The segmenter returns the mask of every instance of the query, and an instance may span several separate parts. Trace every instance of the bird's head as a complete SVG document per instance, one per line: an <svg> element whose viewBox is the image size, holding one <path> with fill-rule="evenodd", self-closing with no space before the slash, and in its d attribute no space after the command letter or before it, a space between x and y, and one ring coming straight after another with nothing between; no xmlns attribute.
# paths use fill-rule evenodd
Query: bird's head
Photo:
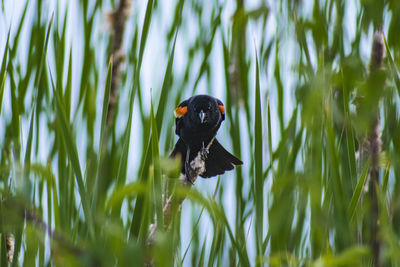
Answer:
<svg viewBox="0 0 400 267"><path fill-rule="evenodd" d="M225 111L222 102L215 98L207 95L198 95L191 98L188 107L188 112L189 118L193 124L200 128L206 128L213 127L219 124L224 120L225 116Z"/></svg>
<svg viewBox="0 0 400 267"><path fill-rule="evenodd" d="M225 118L225 109L223 103L219 99L206 95L196 95L180 103L178 107L174 110L175 117L176 131L175 129L176 134L181 135L181 130L184 129L191 131L200 131L200 132L212 130L217 130Z"/></svg>

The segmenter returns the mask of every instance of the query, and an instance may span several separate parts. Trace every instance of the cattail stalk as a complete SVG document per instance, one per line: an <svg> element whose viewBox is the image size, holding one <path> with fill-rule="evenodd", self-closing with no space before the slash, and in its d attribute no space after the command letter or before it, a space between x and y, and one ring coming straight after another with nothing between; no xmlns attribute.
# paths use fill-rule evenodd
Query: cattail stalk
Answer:
<svg viewBox="0 0 400 267"><path fill-rule="evenodd" d="M381 151L381 138L379 104L379 98L374 101L367 101L370 103L376 103L374 107L368 107L373 109L373 113L368 118L368 129L360 148L361 163L366 162L366 160L370 159L370 165L368 173L368 181L364 190L368 192L370 203L370 209L371 213L368 219L369 220L367 232L369 230L369 242L373 259L374 266L378 267L382 266L381 253L381 241L379 235L379 211L378 188L380 180L379 167L379 155ZM385 54L385 49L382 31L378 30L374 34L370 63L370 78L373 78L380 69L381 69ZM381 95L374 93L370 90L384 90L381 88L370 88L366 97L367 99L371 99L371 95L376 96Z"/></svg>
<svg viewBox="0 0 400 267"><path fill-rule="evenodd" d="M381 244L379 236L379 202L377 194L379 183L379 169L378 162L381 149L380 121L379 118L379 105L376 112L376 116L372 123L372 128L368 138L369 138L370 149L371 157L370 180L371 214L372 223L371 226L371 246L374 262L376 267L382 266L381 257ZM385 54L385 48L383 34L381 31L376 31L374 35L371 57L370 72L374 72L380 69L382 65Z"/></svg>
<svg viewBox="0 0 400 267"><path fill-rule="evenodd" d="M112 28L111 30L112 40L110 55L113 59L112 73L112 77L110 91L110 95L106 123L109 128L113 124L117 107L118 98L119 92L120 74L121 65L124 61L125 57L121 49L123 41L125 27L125 23L127 19L129 14L130 2L129 0L120 0L119 4L115 10L110 13L109 18Z"/></svg>
<svg viewBox="0 0 400 267"><path fill-rule="evenodd" d="M6 242L7 258L10 263L13 261L15 245L15 239L13 235L14 234L7 234L6 237Z"/></svg>

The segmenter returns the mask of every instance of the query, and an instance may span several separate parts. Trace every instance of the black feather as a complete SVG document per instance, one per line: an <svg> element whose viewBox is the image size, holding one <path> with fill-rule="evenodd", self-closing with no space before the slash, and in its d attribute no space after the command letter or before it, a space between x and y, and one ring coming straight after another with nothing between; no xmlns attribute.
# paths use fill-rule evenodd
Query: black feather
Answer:
<svg viewBox="0 0 400 267"><path fill-rule="evenodd" d="M199 176L206 178L222 174L226 171L234 169L234 165L242 165L243 162L230 153L219 143L217 139L215 139L210 147L208 156L206 160L206 171Z"/></svg>
<svg viewBox="0 0 400 267"><path fill-rule="evenodd" d="M199 176L206 178L222 174L226 171L234 169L234 165L242 165L243 162L227 151L215 138L209 150L208 156L205 162L206 166L206 171ZM185 164L185 158L187 147L181 138L179 138L170 156L170 157L174 158L180 155L181 161L181 173L185 173L184 162ZM197 156L195 153L191 152L189 158L190 162Z"/></svg>

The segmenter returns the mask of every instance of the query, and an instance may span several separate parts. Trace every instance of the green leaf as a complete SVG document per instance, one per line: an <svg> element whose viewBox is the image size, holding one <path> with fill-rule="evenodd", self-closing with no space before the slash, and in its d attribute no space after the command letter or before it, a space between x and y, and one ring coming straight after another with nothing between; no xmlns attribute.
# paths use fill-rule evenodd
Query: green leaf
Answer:
<svg viewBox="0 0 400 267"><path fill-rule="evenodd" d="M280 129L281 133L283 133L284 129L284 112L283 114L284 106L283 100L284 94L283 96L284 92L280 71L280 65L279 48L280 46L278 38L276 41L275 48L275 63L274 76L276 83L277 92L278 100L278 113Z"/></svg>
<svg viewBox="0 0 400 267"><path fill-rule="evenodd" d="M273 160L273 156L272 139L272 134L271 117L271 111L269 97L268 99L268 108L267 106L268 112L268 143L269 157L270 163L268 164L272 167Z"/></svg>
<svg viewBox="0 0 400 267"><path fill-rule="evenodd" d="M114 191L108 200L105 206L105 211L107 212L111 210L113 206L120 206L122 202L125 198L130 197L130 198L136 195L142 195L146 193L146 189L145 185L137 183L130 183L114 190Z"/></svg>
<svg viewBox="0 0 400 267"><path fill-rule="evenodd" d="M391 167L390 163L391 162L387 163L384 174L383 179L382 186L382 190L383 194L386 194L387 192L388 187L388 183L390 172L390 167Z"/></svg>
<svg viewBox="0 0 400 267"><path fill-rule="evenodd" d="M356 208L361 198L361 197L366 180L367 180L368 172L370 164L370 159L368 159L364 166L361 174L358 180L358 182L355 189L350 202L348 210L349 212L350 218L353 218L356 210Z"/></svg>
<svg viewBox="0 0 400 267"><path fill-rule="evenodd" d="M157 225L159 230L163 229L164 225L163 207L162 192L163 192L162 187L162 176L160 164L159 143L158 131L156 121L153 110L153 105L151 102L151 107L150 118L151 122L152 154L154 170L154 182L153 193L154 195L153 200L155 204L155 209L157 217Z"/></svg>
<svg viewBox="0 0 400 267"><path fill-rule="evenodd" d="M94 215L94 213L96 209L97 203L98 186L100 177L99 176L99 172L101 168L101 164L103 163L104 154L103 151L105 145L104 142L104 137L106 129L106 123L108 111L110 92L112 77L112 71L113 67L112 63L112 59L110 59L108 67L106 82L103 99L102 112L101 123L100 128L99 151L96 174L96 178L92 203L92 211Z"/></svg>
<svg viewBox="0 0 400 267"><path fill-rule="evenodd" d="M108 110L108 105L110 96L110 92L112 77L112 70L113 66L112 59L110 59L107 72L106 84L104 93L102 109L102 117L101 122L100 135L99 150L101 151L102 146L103 146L105 130L106 130L106 122Z"/></svg>
<svg viewBox="0 0 400 267"><path fill-rule="evenodd" d="M47 50L50 34L50 32L52 25L54 17L54 13L53 13L50 19L49 24L47 30L45 41L44 41L41 53L40 63L39 64L39 68L36 74L34 83L34 87L37 88L38 88L40 81L42 73L42 71L46 61Z"/></svg>
<svg viewBox="0 0 400 267"><path fill-rule="evenodd" d="M89 203L81 170L80 166L80 162L76 144L68 121L66 117L65 108L61 97L62 95L61 90L57 91L56 90L51 73L50 71L51 80L53 91L55 103L57 117L59 121L58 125L62 134L64 143L67 150L68 156L71 162L72 167L75 173L76 178L78 185L78 189L80 196L85 217L88 223L88 227L89 233L92 239L95 237L94 230L94 226L91 211L89 207Z"/></svg>
<svg viewBox="0 0 400 267"><path fill-rule="evenodd" d="M7 74L5 71L2 79L0 82L0 115L1 113L2 107L2 103L4 92L5 83L7 75ZM1 75L0 77L1 79Z"/></svg>
<svg viewBox="0 0 400 267"><path fill-rule="evenodd" d="M263 230L263 225L264 207L263 202L264 198L263 194L264 190L263 167L263 150L262 121L261 104L260 89L259 72L258 57L256 52L256 59L255 96L254 106L255 108L254 113L255 118L254 125L254 134L255 138L254 145L254 190L255 212L255 233L256 239L257 257L263 255L263 251L262 248L264 235ZM255 263L258 265L260 263Z"/></svg>
<svg viewBox="0 0 400 267"><path fill-rule="evenodd" d="M29 3L29 1L27 1L25 5L23 13L20 20L18 24L18 28L16 33L13 39L13 47L11 50L10 55L12 59L14 59L18 48L18 44L20 39L20 35L25 21L26 16Z"/></svg>
<svg viewBox="0 0 400 267"><path fill-rule="evenodd" d="M386 51L387 56L389 60L391 72L392 72L393 77L397 90L399 97L400 95L400 75L398 71L390 50L390 49L386 40L386 37L383 35Z"/></svg>
<svg viewBox="0 0 400 267"><path fill-rule="evenodd" d="M159 102L157 109L156 116L156 124L157 130L158 128L161 133L162 126L163 116L165 113L166 106L171 87L170 84L171 79L172 75L172 68L174 60L175 48L178 32L176 32L173 42L173 45L169 56L166 70L164 76L163 83L161 89L160 97Z"/></svg>
<svg viewBox="0 0 400 267"><path fill-rule="evenodd" d="M368 247L364 246L354 246L347 249L341 253L337 255L329 255L329 254L324 256L313 263L312 266L361 266L362 262L364 262L370 254L370 250Z"/></svg>
<svg viewBox="0 0 400 267"><path fill-rule="evenodd" d="M0 232L1 230L0 239L0 249L1 247L0 254L0 260L1 266L8 266L7 254L6 245L6 237L5 232L3 228L4 223L3 218L3 216L1 216L0 221ZM3 211L3 204L1 201L0 206L0 215L2 215L6 212Z"/></svg>
<svg viewBox="0 0 400 267"><path fill-rule="evenodd" d="M5 75L6 69L7 60L9 48L9 41L11 29L11 27L8 32L7 39L3 55L3 58L0 70L0 75Z"/></svg>

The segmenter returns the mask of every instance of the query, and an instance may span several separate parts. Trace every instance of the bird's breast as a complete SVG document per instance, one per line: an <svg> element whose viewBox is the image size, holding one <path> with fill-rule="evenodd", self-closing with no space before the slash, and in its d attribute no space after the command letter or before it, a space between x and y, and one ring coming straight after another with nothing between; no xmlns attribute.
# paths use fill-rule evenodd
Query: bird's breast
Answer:
<svg viewBox="0 0 400 267"><path fill-rule="evenodd" d="M181 131L181 135L180 136L185 143L192 149L196 149L199 148L199 149L203 146L203 142L206 147L208 144L216 134L216 133L218 129L203 129L199 128L195 129L187 129L183 128Z"/></svg>

